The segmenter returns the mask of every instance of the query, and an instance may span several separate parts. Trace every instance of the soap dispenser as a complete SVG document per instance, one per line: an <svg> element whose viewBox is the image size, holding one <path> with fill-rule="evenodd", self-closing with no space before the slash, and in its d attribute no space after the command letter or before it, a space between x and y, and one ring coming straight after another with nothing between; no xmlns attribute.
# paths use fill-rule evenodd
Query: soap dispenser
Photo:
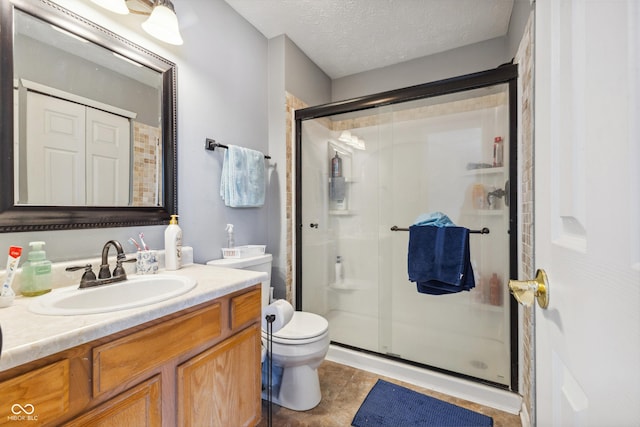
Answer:
<svg viewBox="0 0 640 427"><path fill-rule="evenodd" d="M178 215L171 215L171 219L169 225L165 231L165 270L177 270L181 268L182 260L181 261L182 241L182 231L178 224Z"/></svg>
<svg viewBox="0 0 640 427"><path fill-rule="evenodd" d="M22 270L20 292L25 296L36 296L44 294L51 291L52 287L52 272L51 261L47 260L45 251L43 249L45 242L39 241L29 242L30 250L27 260L23 265Z"/></svg>

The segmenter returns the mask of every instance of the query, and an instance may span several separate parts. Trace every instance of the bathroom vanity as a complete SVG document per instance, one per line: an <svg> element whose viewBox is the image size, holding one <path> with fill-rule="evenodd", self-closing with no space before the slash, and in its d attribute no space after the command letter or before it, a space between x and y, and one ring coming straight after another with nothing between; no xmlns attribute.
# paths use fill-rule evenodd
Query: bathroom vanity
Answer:
<svg viewBox="0 0 640 427"><path fill-rule="evenodd" d="M260 284L266 274L197 265L191 265L170 274L194 276L198 283L195 289L181 296L148 306L108 313L73 316L50 316L34 314L28 310L29 298L18 298L12 307L0 311L5 337L5 346L0 362L0 425L9 425L18 420L37 420L37 425L181 425L256 425L261 417L260 386L260 329L261 295Z"/></svg>

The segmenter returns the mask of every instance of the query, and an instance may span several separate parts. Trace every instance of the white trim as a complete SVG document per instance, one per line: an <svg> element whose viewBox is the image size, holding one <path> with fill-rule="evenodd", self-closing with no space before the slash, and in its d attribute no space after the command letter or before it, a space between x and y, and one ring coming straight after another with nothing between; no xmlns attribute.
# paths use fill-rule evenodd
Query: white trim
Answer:
<svg viewBox="0 0 640 427"><path fill-rule="evenodd" d="M524 400L522 403L520 414L521 423L521 427L531 427L531 420L526 406Z"/></svg>
<svg viewBox="0 0 640 427"><path fill-rule="evenodd" d="M333 345L331 345L325 359L331 361L392 378L425 388L443 393L447 395L460 398L516 415L520 414L523 407L522 397L515 393L467 380L383 358Z"/></svg>
<svg viewBox="0 0 640 427"><path fill-rule="evenodd" d="M41 93L63 99L80 104L91 107L111 113L131 119L135 119L137 117L137 113L106 104L95 100L64 91L22 78L20 80L23 87Z"/></svg>

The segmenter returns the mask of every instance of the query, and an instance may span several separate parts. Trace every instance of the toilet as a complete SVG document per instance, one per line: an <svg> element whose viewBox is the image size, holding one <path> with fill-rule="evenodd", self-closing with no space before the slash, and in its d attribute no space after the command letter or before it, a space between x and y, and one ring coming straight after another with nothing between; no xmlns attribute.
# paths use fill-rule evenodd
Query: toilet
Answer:
<svg viewBox="0 0 640 427"><path fill-rule="evenodd" d="M290 321L281 329L272 334L272 361L275 372L283 372L278 389L274 389L272 397L274 403L292 410L303 411L311 409L318 405L321 399L321 393L317 369L324 359L328 350L330 342L327 320L319 315L300 311L296 311ZM229 258L210 261L206 265L264 272L268 273L268 279L262 283L262 304L263 310L270 302L270 293L272 254L266 254L252 257L236 259ZM262 329L263 355L263 362L267 341L267 332ZM266 399L266 389L262 397Z"/></svg>

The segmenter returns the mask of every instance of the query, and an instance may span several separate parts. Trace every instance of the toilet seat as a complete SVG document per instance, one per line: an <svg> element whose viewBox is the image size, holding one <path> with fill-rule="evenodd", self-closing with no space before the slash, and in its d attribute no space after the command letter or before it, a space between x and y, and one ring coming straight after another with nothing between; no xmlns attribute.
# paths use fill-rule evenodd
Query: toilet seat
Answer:
<svg viewBox="0 0 640 427"><path fill-rule="evenodd" d="M294 345L298 345L316 341L322 338L328 331L328 321L324 318L316 314L298 311L295 311L291 320L284 327L273 334L272 338L275 343ZM263 337L267 338L267 333L264 329L262 332Z"/></svg>

